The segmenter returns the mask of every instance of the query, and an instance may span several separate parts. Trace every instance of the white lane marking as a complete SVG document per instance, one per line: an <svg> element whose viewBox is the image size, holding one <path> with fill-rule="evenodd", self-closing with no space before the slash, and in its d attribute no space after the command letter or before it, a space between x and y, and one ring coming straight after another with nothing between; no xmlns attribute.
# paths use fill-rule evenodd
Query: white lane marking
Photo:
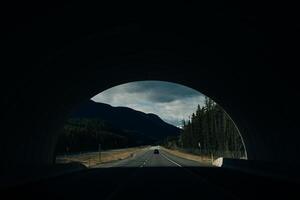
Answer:
<svg viewBox="0 0 300 200"><path fill-rule="evenodd" d="M148 161L148 159L146 160L144 160L143 164L139 167L144 167Z"/></svg>
<svg viewBox="0 0 300 200"><path fill-rule="evenodd" d="M169 161L176 165L180 167L183 167L181 165L170 159L163 154L160 154Z"/></svg>
<svg viewBox="0 0 300 200"><path fill-rule="evenodd" d="M141 166L139 167L144 167L146 164L148 160L145 160Z"/></svg>

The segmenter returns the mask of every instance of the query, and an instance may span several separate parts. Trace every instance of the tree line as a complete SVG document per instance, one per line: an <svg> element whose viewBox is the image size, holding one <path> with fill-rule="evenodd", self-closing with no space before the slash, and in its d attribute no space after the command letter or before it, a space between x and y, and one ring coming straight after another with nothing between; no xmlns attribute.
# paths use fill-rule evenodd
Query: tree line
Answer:
<svg viewBox="0 0 300 200"><path fill-rule="evenodd" d="M129 147L137 145L133 133L118 129L114 128L107 123L99 119L80 118L76 118L67 120L60 134L56 148L56 154L74 153L81 152L94 151L98 151L99 145L100 143L103 150L107 149L122 148Z"/></svg>
<svg viewBox="0 0 300 200"><path fill-rule="evenodd" d="M205 102L203 106L198 105L196 111L192 114L188 120L182 120L182 131L181 135L177 138L167 138L164 143L166 145L169 147L175 147L182 148L188 151L206 155L214 154L215 155L225 157L245 157L245 151L241 136L240 135L238 130L233 122L230 118L221 107L212 100L208 98L205 98Z"/></svg>

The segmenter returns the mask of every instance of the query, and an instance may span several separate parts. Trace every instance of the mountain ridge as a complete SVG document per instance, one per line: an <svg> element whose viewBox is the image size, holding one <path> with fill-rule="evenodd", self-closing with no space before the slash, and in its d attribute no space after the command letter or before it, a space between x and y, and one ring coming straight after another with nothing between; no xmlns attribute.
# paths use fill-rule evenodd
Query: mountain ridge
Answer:
<svg viewBox="0 0 300 200"><path fill-rule="evenodd" d="M164 121L157 115L153 113L145 113L128 107L118 106L115 107L108 104L96 102L89 100L81 105L74 111L71 114L71 118L87 118L100 119L109 123L115 128L135 132L158 141L163 139L169 136L178 136L182 130L177 127L172 125Z"/></svg>

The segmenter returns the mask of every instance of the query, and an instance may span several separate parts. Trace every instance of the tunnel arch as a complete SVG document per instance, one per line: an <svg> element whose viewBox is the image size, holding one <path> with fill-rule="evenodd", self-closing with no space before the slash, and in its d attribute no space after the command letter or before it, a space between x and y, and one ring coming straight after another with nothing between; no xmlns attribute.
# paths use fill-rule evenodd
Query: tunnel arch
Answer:
<svg viewBox="0 0 300 200"><path fill-rule="evenodd" d="M11 86L3 88L3 112L6 117L3 125L8 132L2 133L1 148L1 156L4 162L1 167L9 168L13 166L26 165L37 165L52 164L53 157L54 136L68 114L69 110L94 94L118 84L134 81L145 80L160 80L179 83L195 89L202 92L219 103L238 126L247 146L248 159L262 161L294 163L299 151L299 137L296 133L300 131L297 125L297 109L285 100L277 99L278 91L283 91L287 97L298 100L296 74L286 69L282 69L286 61L277 69L271 57L265 55L270 51L262 47L263 35L258 30L253 37L247 30L241 28L241 24L235 24L236 20L229 20L228 32L223 35L215 35L222 31L223 23L214 18L211 23L203 23L204 27L199 31L194 27L202 21L175 21L163 20L159 17L146 20L138 18L132 23L125 19L121 22L111 23L101 22L99 26L94 26L100 22L87 20L89 24L77 22L71 25L64 31L65 37L52 35L54 31L62 32L58 27L46 25L38 34L39 36L27 34L28 38L21 37L17 40L15 36L8 38L8 45L14 44L18 47L22 47L19 51L8 56L10 66L26 66L17 70L13 67L4 74L10 79L3 82L3 86ZM36 33L34 26L40 27L41 24L34 24L28 32ZM40 39L45 42L45 38L53 38L42 45ZM78 31L78 27L84 28L84 33ZM214 22L221 26L209 26ZM31 45L33 49L25 49ZM58 19L53 24L60 23ZM15 34L22 35L22 31ZM204 75L199 78L199 73Z"/></svg>
<svg viewBox="0 0 300 200"><path fill-rule="evenodd" d="M63 125L64 121L67 117L70 110L85 100L90 99L92 96L113 86L128 82L144 80L160 80L178 83L195 89L202 92L219 103L238 126L244 140L247 151L248 160L276 160L272 143L265 142L265 135L254 131L256 127L252 123L256 121L247 117L249 110L241 103L247 103L237 96L232 95L231 87L219 87L220 81L213 78L207 73L204 79L199 79L195 72L195 68L186 66L163 66L147 65L142 67L140 66L130 66L108 67L100 69L94 68L73 71L72 76L66 81L65 77L68 73L59 74L54 81L50 82L49 80L39 82L49 89L41 97L41 93L36 94L36 90L29 91L37 100L30 99L24 102L35 101L34 110L37 113L29 118L34 121L34 126L30 127L22 126L17 127L26 130L31 130L30 134L24 136L22 145L18 146L24 155L20 159L19 155L11 158L10 163L16 162L20 164L31 165L49 164L53 162L54 158L54 154L56 130ZM98 78L105 73L105 79ZM48 103L45 108L45 98ZM118 69L118 73L116 73L115 69Z"/></svg>
<svg viewBox="0 0 300 200"><path fill-rule="evenodd" d="M169 76L162 78L160 73L158 73L160 78L157 78L157 76L154 76L147 74L147 76L143 78L138 77L136 78L127 78L123 81L118 80L112 84L113 83L107 83L104 85L100 85L101 90L97 84L92 86L92 90L88 91L84 88L84 96L80 95L77 95L77 97L85 97L83 98L76 99L76 103L72 104L72 105L68 110L68 112L80 105L83 102L88 100L94 96L98 94L115 86L116 86L132 82L136 82L148 80L149 81L153 80L169 82L179 84L188 87L189 87L197 91L199 91L200 90L196 88L202 88L202 87L196 84L192 84L188 82L185 81L187 80L175 80L169 77ZM251 156L249 157L248 149L252 149L250 148L254 146L247 146L247 142L246 144L243 137L248 137L247 133L249 132L241 133L241 132L239 127L229 113L226 110L226 113L231 119L234 123L234 124L237 128L242 139L244 147L245 147L247 158L250 159L255 160L254 152L249 153ZM212 99L217 103L223 108L223 105L221 104L213 98L212 97L205 94L205 95ZM178 73L177 69L174 73L178 76L178 74L184 74L182 73ZM173 66L169 68L174 70ZM184 85L183 82L188 84ZM159 70L159 67L155 69ZM95 75L95 72L91 74ZM156 79L153 79L153 77L156 77ZM229 107L230 107L234 105L229 105ZM62 121L60 124L63 125ZM91 82L95 83L94 81Z"/></svg>
<svg viewBox="0 0 300 200"><path fill-rule="evenodd" d="M176 82L172 82L159 80L155 79L157 80L144 80L134 81L122 83L118 85L115 85L110 88L99 91L96 95L92 95L90 99L91 100L97 96L98 95L116 87L123 86L128 85L126 84L136 83L149 82L147 83L151 85L152 82L158 82L170 84L174 84L185 87L194 91L204 96L204 97L208 97L209 99L213 100L213 102L217 104L222 108L226 115L231 121L235 127L238 132L239 136L240 136L244 151L245 155L245 159L247 159L248 158L247 153L247 148L244 141L242 134L239 129L235 122L232 119L228 113L223 109L222 105L221 105L213 99L209 97L201 92L191 87L189 87L185 85L180 84ZM75 111L77 110L75 109L74 109ZM147 90L146 88L145 90ZM200 103L199 101L198 103ZM195 108L196 110L196 107Z"/></svg>

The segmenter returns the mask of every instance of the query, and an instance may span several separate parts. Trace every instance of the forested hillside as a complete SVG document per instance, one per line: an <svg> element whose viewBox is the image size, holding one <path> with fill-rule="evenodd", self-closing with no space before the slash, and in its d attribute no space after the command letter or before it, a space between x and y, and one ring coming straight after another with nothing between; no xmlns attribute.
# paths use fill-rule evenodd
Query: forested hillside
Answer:
<svg viewBox="0 0 300 200"><path fill-rule="evenodd" d="M56 151L57 154L68 153L72 153L90 151L97 151L100 143L103 150L107 149L122 148L142 145L154 142L150 139L141 135L142 134L136 132L118 129L113 127L108 123L104 121L99 119L79 118L74 119L69 119L62 130L57 146Z"/></svg>
<svg viewBox="0 0 300 200"><path fill-rule="evenodd" d="M210 99L206 97L205 104L202 108L199 104L196 110L191 116L189 120L183 120L183 130L180 137L170 137L163 143L169 147L175 147L184 149L188 151L200 154L208 155L212 154L220 156L240 158L245 156L245 151L242 139L237 128L236 127L233 122L220 106Z"/></svg>
<svg viewBox="0 0 300 200"><path fill-rule="evenodd" d="M165 122L157 115L148 113L148 114L125 107L113 107L107 104L92 102L94 101L88 101L75 110L65 124L61 132L55 153L60 154L93 151L97 151L100 143L102 149L111 149L122 148L152 144L156 144L167 136L179 136L181 129Z"/></svg>
<svg viewBox="0 0 300 200"><path fill-rule="evenodd" d="M103 121L107 122L113 127L117 129L133 131L142 134L146 138L150 138L154 140L159 140L163 139L168 136L174 136L179 135L181 130L173 125L169 124L164 121L158 116L150 113L146 113L132 109L128 107L115 107L107 104L96 102L90 100L85 102L80 106L72 113L71 118L77 118L100 119Z"/></svg>

